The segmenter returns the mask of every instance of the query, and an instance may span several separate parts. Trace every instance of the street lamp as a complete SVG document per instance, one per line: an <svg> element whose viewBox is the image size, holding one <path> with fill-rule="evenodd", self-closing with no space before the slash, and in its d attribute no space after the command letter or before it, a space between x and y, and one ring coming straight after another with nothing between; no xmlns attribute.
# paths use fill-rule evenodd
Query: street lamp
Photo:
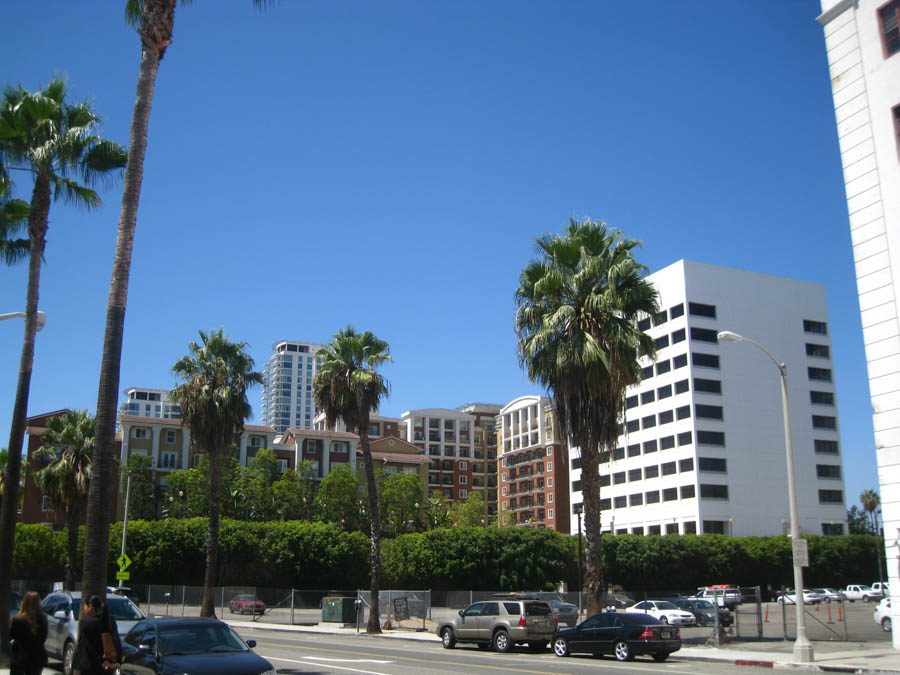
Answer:
<svg viewBox="0 0 900 675"><path fill-rule="evenodd" d="M757 342L730 331L719 331L717 337L724 342L747 342L761 349L772 361L780 371L788 483L790 520L790 529L792 541L792 554L794 571L797 635L793 650L794 658L801 662L813 662L813 649L806 632L803 591L803 565L804 561L800 559L806 551L800 537L794 466L794 457L791 434L790 412L786 365L775 358L770 351Z"/></svg>
<svg viewBox="0 0 900 675"><path fill-rule="evenodd" d="M37 314L36 331L40 331L44 326L46 322L46 313L38 309ZM11 312L13 313L0 314L0 320L5 320L18 317L25 318L26 314L23 312Z"/></svg>
<svg viewBox="0 0 900 675"><path fill-rule="evenodd" d="M579 618L581 617L582 607L583 584L582 569L582 524L583 502L579 502L574 505L574 510L577 516L578 530L578 600Z"/></svg>

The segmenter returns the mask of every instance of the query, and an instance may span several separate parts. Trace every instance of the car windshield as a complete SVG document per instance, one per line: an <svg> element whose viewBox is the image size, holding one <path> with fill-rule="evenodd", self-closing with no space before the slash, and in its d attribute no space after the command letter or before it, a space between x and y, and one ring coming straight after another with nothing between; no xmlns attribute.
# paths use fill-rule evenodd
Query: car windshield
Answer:
<svg viewBox="0 0 900 675"><path fill-rule="evenodd" d="M137 621L144 618L143 614L131 601L124 597L117 596L113 597L107 597L107 605L110 614L116 621Z"/></svg>
<svg viewBox="0 0 900 675"><path fill-rule="evenodd" d="M676 605L671 602L665 601L660 601L655 603L657 609L663 609L668 610L679 609Z"/></svg>
<svg viewBox="0 0 900 675"><path fill-rule="evenodd" d="M227 625L219 623L210 624L164 625L160 627L160 648L163 655L213 653L224 652L241 652L249 650L247 646Z"/></svg>
<svg viewBox="0 0 900 675"><path fill-rule="evenodd" d="M694 608L705 609L709 609L709 610L713 609L713 604L709 601L703 600L693 601Z"/></svg>

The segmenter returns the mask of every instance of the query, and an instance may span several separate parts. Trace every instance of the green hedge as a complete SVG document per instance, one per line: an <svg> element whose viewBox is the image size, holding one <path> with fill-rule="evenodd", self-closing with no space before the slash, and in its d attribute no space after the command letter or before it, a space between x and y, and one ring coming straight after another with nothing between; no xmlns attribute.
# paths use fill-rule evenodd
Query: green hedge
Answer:
<svg viewBox="0 0 900 675"><path fill-rule="evenodd" d="M564 581L574 588L577 578L577 538L548 530L473 527L440 529L383 540L383 588L511 590L554 588ZM762 537L728 537L721 535L650 536L608 535L603 537L603 555L607 582L629 590L680 590L718 583L770 587L793 586L790 538L782 536ZM369 538L359 532L344 532L334 525L301 521L277 522L251 522L222 519L220 533L220 584L312 589L368 587ZM129 569L132 584L202 585L205 562L206 518L129 521L127 551L133 562ZM876 553L882 541L869 534L834 537L808 536L811 566L805 570L805 585L842 587L850 583L869 583L877 577ZM32 580L63 579L66 534L40 525L18 525L13 565L13 578ZM113 580L121 544L121 522L111 524L108 575ZM83 555L83 527L78 558Z"/></svg>

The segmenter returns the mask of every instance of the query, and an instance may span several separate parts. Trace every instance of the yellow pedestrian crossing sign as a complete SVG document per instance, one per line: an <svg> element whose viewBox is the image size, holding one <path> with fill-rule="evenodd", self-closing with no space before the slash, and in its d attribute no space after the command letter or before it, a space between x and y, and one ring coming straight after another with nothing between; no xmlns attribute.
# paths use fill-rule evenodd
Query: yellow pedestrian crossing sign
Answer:
<svg viewBox="0 0 900 675"><path fill-rule="evenodd" d="M117 560L118 565L120 570L123 571L127 569L131 564L131 559L124 552Z"/></svg>
<svg viewBox="0 0 900 675"><path fill-rule="evenodd" d="M130 573L125 571L120 571L116 573L116 579L119 580L126 581L124 580L129 580L130 576Z"/></svg>

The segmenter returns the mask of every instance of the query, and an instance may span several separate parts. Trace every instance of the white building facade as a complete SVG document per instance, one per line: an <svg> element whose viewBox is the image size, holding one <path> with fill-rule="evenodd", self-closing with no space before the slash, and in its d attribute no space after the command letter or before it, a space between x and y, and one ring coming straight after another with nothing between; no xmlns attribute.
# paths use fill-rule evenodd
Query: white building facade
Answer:
<svg viewBox="0 0 900 675"><path fill-rule="evenodd" d="M261 417L264 423L282 433L289 428L304 429L311 429L318 410L315 405L312 387L313 381L321 364L321 359L315 355L323 346L319 344L307 342L281 341L273 344L273 353L263 369L264 383L261 410Z"/></svg>
<svg viewBox="0 0 900 675"><path fill-rule="evenodd" d="M900 419L900 326L898 322L897 281L900 277L900 0L822 0L822 13L817 19L823 25L831 79L838 135L844 176L873 412L874 432L888 571L895 614L900 593ZM900 632L893 636L894 647L900 649Z"/></svg>
<svg viewBox="0 0 900 675"><path fill-rule="evenodd" d="M125 415L179 420L181 416L181 408L169 399L169 392L165 390L140 388L133 387L126 389L123 393L127 400L120 404L119 413Z"/></svg>
<svg viewBox="0 0 900 675"><path fill-rule="evenodd" d="M641 323L641 327L657 341L657 361L644 360L643 381L627 390L625 419L617 449L601 463L602 528L605 532L643 534L712 533L741 536L781 534L789 529L788 489L779 369L754 345L719 343L716 333L729 330L759 342L787 365L801 533L838 534L847 532L841 452L825 289L817 284L681 260L647 277L659 293L660 314ZM573 508L582 502L579 450L570 449L570 489Z"/></svg>

